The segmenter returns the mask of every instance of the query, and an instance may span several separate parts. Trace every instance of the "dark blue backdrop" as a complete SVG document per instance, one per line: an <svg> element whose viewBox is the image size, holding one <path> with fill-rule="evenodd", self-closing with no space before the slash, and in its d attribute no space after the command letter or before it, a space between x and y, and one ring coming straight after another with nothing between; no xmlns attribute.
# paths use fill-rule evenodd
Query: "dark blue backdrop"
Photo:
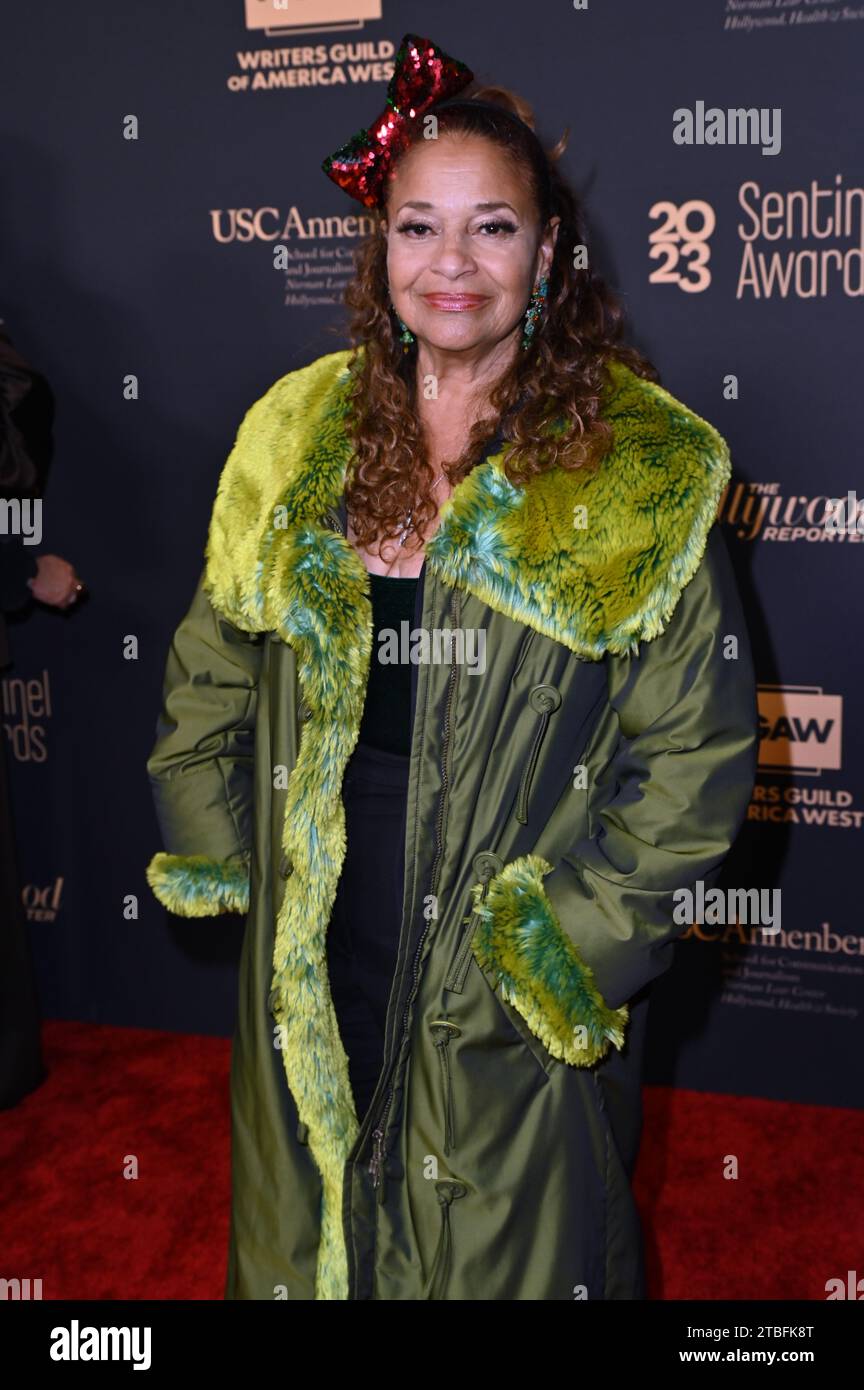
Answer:
<svg viewBox="0 0 864 1390"><path fill-rule="evenodd" d="M647 1078L700 1088L837 1104L860 1104L861 931L858 888L864 758L857 719L862 619L861 538L825 539L824 498L864 492L860 466L862 191L860 97L864 10L837 2L768 6L740 0L606 0L579 11L565 1L529 6L390 3L228 0L70 6L17 7L5 21L1 315L18 349L49 377L57 396L56 459L44 509L44 548L72 559L92 594L70 617L41 609L11 626L16 662L0 679L4 727L10 740L22 875L46 1016L228 1035L233 1025L240 918L191 923L167 916L148 892L143 869L159 843L144 765L153 741L167 644L193 593L219 473L245 409L280 375L341 344L339 295L358 232L357 207L320 173L320 160L382 109L391 58L406 31L426 33L485 80L503 81L532 101L547 145L571 127L565 167L589 203L593 257L625 295L635 339L660 367L664 385L719 428L733 447L734 481L720 513L746 601L765 717L758 792L721 884L782 888L782 934L765 945L708 926L679 946L675 966L654 988ZM780 152L765 155L760 144L676 144L674 112L699 104L782 113ZM288 271L273 268L278 241L290 249ZM124 398L126 377L138 378L138 399Z"/></svg>

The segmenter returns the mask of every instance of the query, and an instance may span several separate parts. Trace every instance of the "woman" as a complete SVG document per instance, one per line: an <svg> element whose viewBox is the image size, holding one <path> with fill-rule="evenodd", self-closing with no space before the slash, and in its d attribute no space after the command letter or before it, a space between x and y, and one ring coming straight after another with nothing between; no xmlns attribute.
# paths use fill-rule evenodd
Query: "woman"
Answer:
<svg viewBox="0 0 864 1390"><path fill-rule="evenodd" d="M631 1299L645 1296L641 1237L630 1185L640 1126L640 1072L649 983L670 965L676 891L713 879L743 820L755 773L757 730L754 677L744 618L714 513L730 474L727 446L715 430L658 386L653 368L620 342L620 311L585 259L580 210L550 158L500 88L460 97L472 75L426 40L408 35L399 51L386 113L324 165L377 218L350 291L355 349L331 353L281 378L246 414L218 485L201 582L169 652L158 740L148 764L167 851L152 859L147 878L162 903L185 916L247 911L232 1067L233 1201L227 1297L310 1299ZM405 634L416 580L412 658L383 629Z"/></svg>
<svg viewBox="0 0 864 1390"><path fill-rule="evenodd" d="M35 547L25 537L34 520L33 502L41 503L53 454L54 397L47 379L16 350L0 318L0 514L4 519L0 532L0 681L5 681L12 657L5 617L22 611L30 598L62 610L77 602L83 587L71 565L57 554L34 553ZM42 1047L40 1009L28 927L23 909L16 854L6 737L0 750L0 1110L11 1109L40 1086L47 1076Z"/></svg>

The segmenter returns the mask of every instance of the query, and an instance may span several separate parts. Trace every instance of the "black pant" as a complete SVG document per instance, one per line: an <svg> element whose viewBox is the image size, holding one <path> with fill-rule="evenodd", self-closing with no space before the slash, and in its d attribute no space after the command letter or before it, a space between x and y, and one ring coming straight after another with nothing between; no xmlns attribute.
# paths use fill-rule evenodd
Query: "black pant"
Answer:
<svg viewBox="0 0 864 1390"><path fill-rule="evenodd" d="M343 1043L349 1060L349 1073L360 1123L369 1107L382 1066L387 1008L395 970L401 922L404 879L404 846L409 757L358 743L347 765L343 787L346 822L346 854L328 929L328 965L332 996Z"/></svg>

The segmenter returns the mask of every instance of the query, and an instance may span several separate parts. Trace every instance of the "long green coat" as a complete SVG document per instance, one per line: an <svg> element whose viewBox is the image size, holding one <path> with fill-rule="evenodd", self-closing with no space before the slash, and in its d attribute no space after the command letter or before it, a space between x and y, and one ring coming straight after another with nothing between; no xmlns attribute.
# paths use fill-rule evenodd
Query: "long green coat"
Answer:
<svg viewBox="0 0 864 1390"><path fill-rule="evenodd" d="M751 653L739 597L715 511L730 474L728 447L714 429L659 387L614 364L604 409L616 439L597 476L555 468L518 488L502 472L503 450L477 466L456 488L426 549L422 630L484 629L486 672L472 671L458 642L433 642L419 668L408 796L403 918L386 1031L384 1065L369 1113L359 1126L327 978L326 933L346 848L342 774L357 739L374 639L368 571L345 537L344 483L352 450L344 424L349 353L341 350L281 377L245 415L219 481L200 584L170 646L157 742L147 763L165 847L146 868L158 900L183 916L246 913L232 1069L233 1194L228 1299L628 1299L644 1297L642 1238L630 1185L641 1125L640 1074L649 982L667 968L679 925L674 891L712 883L744 817L755 775L758 719Z"/></svg>

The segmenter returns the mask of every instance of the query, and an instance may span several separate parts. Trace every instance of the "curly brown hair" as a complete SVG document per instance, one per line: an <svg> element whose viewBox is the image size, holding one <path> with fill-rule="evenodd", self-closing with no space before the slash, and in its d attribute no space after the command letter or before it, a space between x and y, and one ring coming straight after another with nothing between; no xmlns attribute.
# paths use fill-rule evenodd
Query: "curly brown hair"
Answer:
<svg viewBox="0 0 864 1390"><path fill-rule="evenodd" d="M530 183L541 233L556 213L561 219L550 268L546 312L526 351L518 353L488 395L491 411L473 424L461 456L441 466L454 487L482 458L500 428L508 447L501 467L510 481L517 484L549 468L596 467L612 443L612 428L601 416L601 394L610 383L604 364L615 358L642 377L658 382L659 372L639 351L620 342L625 318L618 298L591 266L574 269L573 248L588 245L581 203L556 166L569 138L567 130L554 148L546 152L534 132L533 110L523 99L502 86L482 86L468 95L488 106L465 105L466 95L435 108L439 136L451 132L480 135L504 149ZM418 537L425 541L424 527L437 517L439 507L430 488L435 479L416 406L416 344L405 353L389 296L384 209L371 212L379 225L354 251L355 273L345 292L352 352L346 426L354 448L345 499L358 541L368 549L374 541L393 537L409 511ZM550 436L544 429L554 417L564 427Z"/></svg>

